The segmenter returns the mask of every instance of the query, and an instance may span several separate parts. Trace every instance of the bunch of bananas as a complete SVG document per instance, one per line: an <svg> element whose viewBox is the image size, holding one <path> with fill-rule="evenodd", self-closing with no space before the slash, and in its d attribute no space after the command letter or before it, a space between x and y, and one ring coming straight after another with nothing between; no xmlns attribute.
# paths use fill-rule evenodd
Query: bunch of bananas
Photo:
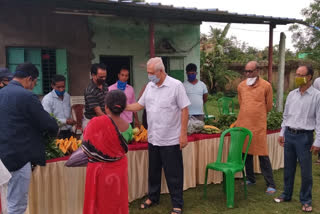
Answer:
<svg viewBox="0 0 320 214"><path fill-rule="evenodd" d="M133 129L133 140L137 142L147 142L148 138L147 139L148 135L148 131L143 127L145 126L141 125L140 129L137 127Z"/></svg>
<svg viewBox="0 0 320 214"><path fill-rule="evenodd" d="M218 128L214 126L210 125L207 125L203 126L203 131L202 129L201 133L206 134L210 134L221 133L221 130Z"/></svg>
<svg viewBox="0 0 320 214"><path fill-rule="evenodd" d="M80 146L82 142L81 140L78 140L72 136L68 139L69 138L61 139L56 139L56 145L64 154L68 153L70 154L77 150Z"/></svg>

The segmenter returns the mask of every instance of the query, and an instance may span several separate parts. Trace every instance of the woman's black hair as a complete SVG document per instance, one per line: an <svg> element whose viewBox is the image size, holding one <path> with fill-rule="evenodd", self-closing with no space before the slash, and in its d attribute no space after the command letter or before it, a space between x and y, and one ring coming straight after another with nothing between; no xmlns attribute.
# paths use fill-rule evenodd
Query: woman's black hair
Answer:
<svg viewBox="0 0 320 214"><path fill-rule="evenodd" d="M107 94L105 98L105 105L108 107L112 114L116 115L120 115L124 110L126 108L126 104L127 100L126 96L124 92L120 90L115 90L107 92Z"/></svg>

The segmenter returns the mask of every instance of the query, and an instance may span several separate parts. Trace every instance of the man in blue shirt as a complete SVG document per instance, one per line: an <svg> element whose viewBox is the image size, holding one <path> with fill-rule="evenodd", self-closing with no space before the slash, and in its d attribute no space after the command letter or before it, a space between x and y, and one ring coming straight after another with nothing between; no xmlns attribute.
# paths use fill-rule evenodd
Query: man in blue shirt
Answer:
<svg viewBox="0 0 320 214"><path fill-rule="evenodd" d="M196 78L197 74L197 67L195 64L191 63L187 65L186 70L188 80L183 83L184 86L186 90L187 95L191 103L189 107L189 115L192 116L196 117L198 119L203 121L204 120L204 116L203 107L204 103L207 102L208 96L208 91L206 85L201 81Z"/></svg>
<svg viewBox="0 0 320 214"><path fill-rule="evenodd" d="M76 123L71 117L71 112L70 95L66 92L65 91L65 82L66 80L64 76L60 75L56 75L53 79L51 85L53 89L51 92L44 96L42 100L42 104L44 108L49 114L53 114L60 122L63 125L61 126L58 138L63 138L61 139L69 138L73 135L72 134L71 130L73 124L74 126Z"/></svg>
<svg viewBox="0 0 320 214"><path fill-rule="evenodd" d="M26 211L29 186L31 174L31 164L45 165L45 141L44 136L56 137L58 130L58 126L56 122L43 108L36 95L31 92L36 84L39 73L36 67L30 63L24 63L17 66L13 79L6 87L0 90L0 128L1 132L0 137L0 159L13 177L9 180L7 200L9 214L22 214Z"/></svg>

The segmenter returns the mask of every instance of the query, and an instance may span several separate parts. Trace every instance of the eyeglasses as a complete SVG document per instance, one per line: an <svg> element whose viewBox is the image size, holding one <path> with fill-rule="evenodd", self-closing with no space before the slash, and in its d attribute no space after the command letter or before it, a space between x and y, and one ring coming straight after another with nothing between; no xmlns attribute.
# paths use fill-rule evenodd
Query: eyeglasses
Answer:
<svg viewBox="0 0 320 214"><path fill-rule="evenodd" d="M253 73L256 69L252 70L245 70L242 72L247 73Z"/></svg>
<svg viewBox="0 0 320 214"><path fill-rule="evenodd" d="M311 74L300 75L302 74L295 74L295 76L300 77L305 77Z"/></svg>

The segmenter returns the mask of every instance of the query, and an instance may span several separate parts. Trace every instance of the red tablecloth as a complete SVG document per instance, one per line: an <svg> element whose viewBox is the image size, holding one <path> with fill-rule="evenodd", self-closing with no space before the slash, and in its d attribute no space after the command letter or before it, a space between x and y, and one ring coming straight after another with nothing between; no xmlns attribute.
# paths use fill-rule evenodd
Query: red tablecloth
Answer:
<svg viewBox="0 0 320 214"><path fill-rule="evenodd" d="M193 134L189 136L188 137L188 142L190 142L207 139L218 138L222 135L220 134ZM134 142L128 145L128 147L129 151L146 150L148 149L148 142ZM64 156L66 157L62 157L48 160L45 162L50 163L55 162L68 160L69 156ZM271 134L281 131L279 130L272 130L267 131L267 134Z"/></svg>

